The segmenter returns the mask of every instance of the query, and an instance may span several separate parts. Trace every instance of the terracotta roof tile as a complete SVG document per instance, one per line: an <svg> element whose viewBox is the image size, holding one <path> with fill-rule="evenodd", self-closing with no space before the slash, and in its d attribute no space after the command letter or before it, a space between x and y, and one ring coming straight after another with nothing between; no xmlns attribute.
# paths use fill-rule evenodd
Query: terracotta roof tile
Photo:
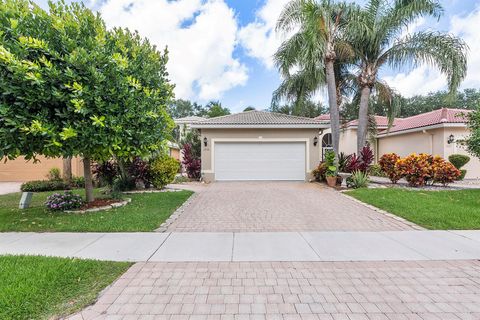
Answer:
<svg viewBox="0 0 480 320"><path fill-rule="evenodd" d="M420 114L415 116L404 118L397 118L394 125L390 130L390 132L396 132L413 129L434 125L444 123L466 123L468 120L467 115L471 110L460 109L442 108L429 112Z"/></svg>
<svg viewBox="0 0 480 320"><path fill-rule="evenodd" d="M195 123L195 127L211 126L234 125L242 126L243 125L317 125L321 126L324 122L311 118L294 116L277 113L253 110L230 115L222 116L208 119Z"/></svg>

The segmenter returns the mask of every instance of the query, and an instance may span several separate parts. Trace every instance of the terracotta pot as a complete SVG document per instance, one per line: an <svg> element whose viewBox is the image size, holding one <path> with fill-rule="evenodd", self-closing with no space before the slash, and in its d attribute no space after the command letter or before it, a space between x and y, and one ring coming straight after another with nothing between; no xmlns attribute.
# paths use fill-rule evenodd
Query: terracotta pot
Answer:
<svg viewBox="0 0 480 320"><path fill-rule="evenodd" d="M337 177L335 176L328 176L326 177L327 183L327 185L331 187L335 187L337 182Z"/></svg>

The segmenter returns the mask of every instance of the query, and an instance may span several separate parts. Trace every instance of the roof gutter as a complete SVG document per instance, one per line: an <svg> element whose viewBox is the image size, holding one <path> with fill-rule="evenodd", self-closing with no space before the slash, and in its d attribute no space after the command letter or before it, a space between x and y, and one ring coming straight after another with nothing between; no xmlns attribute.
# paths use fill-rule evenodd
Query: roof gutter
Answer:
<svg viewBox="0 0 480 320"><path fill-rule="evenodd" d="M422 131L435 129L447 127L459 127L463 128L466 127L466 123L442 123L438 124L420 127L404 130L392 132L385 133L381 134L377 134L377 138L381 138L393 136L410 133L417 132L422 132Z"/></svg>
<svg viewBox="0 0 480 320"><path fill-rule="evenodd" d="M197 124L199 123L190 125L192 128L203 129L324 129L329 128L329 124L269 124L271 125L265 124L256 125L252 124L247 124L243 125L239 124L226 124L222 125L206 124Z"/></svg>

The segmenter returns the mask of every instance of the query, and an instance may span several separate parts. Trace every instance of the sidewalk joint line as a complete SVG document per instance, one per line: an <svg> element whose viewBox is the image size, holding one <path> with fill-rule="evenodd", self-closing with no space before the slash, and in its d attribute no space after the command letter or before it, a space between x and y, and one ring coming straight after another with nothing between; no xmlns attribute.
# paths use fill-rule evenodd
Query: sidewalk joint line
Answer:
<svg viewBox="0 0 480 320"><path fill-rule="evenodd" d="M232 235L232 244L231 257L230 262L233 262L234 255L235 241L235 234L237 233L233 232Z"/></svg>
<svg viewBox="0 0 480 320"><path fill-rule="evenodd" d="M102 234L97 238L93 240L89 243L87 244L83 247L72 254L72 255L76 255L77 254L81 251L85 249L93 244L104 237L108 233L104 233Z"/></svg>
<svg viewBox="0 0 480 320"><path fill-rule="evenodd" d="M154 252L147 258L145 262L149 262L150 260L155 254L163 245L172 234L172 232L169 232L167 236L161 243L155 251L154 249Z"/></svg>
<svg viewBox="0 0 480 320"><path fill-rule="evenodd" d="M380 235L385 237L399 244L400 245L405 247L415 252L426 259L431 261L435 260L435 259L422 253L411 247L401 242L396 239L389 236L389 235L382 232L379 232ZM421 232L422 232L422 230L418 230ZM400 232L404 232L402 231L397 231ZM404 261L406 261L405 259Z"/></svg>
<svg viewBox="0 0 480 320"><path fill-rule="evenodd" d="M313 247L306 239L303 234L303 232L298 232L298 233L301 237L308 245L316 255L320 261L322 260L321 256L319 254Z"/></svg>

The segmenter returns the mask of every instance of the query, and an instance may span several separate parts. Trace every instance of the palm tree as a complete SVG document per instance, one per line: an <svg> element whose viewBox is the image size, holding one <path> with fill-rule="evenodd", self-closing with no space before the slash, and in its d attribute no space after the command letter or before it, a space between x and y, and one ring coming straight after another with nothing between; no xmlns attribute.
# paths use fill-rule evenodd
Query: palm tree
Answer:
<svg viewBox="0 0 480 320"><path fill-rule="evenodd" d="M329 102L330 120L334 152L338 156L340 127L338 103L337 99L338 87L335 78L335 63L337 59L349 56L352 52L349 46L342 38L349 7L344 3L338 3L328 0L317 1L311 0L293 0L286 5L281 14L277 23L276 30L287 34L293 32L292 36L282 43L274 57L276 64L279 69L284 81L274 94L274 100L284 96L296 99L299 102L308 100L309 96L326 84ZM291 73L294 68L298 69L296 73Z"/></svg>
<svg viewBox="0 0 480 320"><path fill-rule="evenodd" d="M467 47L464 41L451 35L428 31L423 31L402 36L405 27L419 17L430 16L438 19L444 11L438 1L430 0L369 0L368 4L355 15L350 16L349 29L347 33L349 40L355 51L355 55L357 59L358 75L357 79L358 83L360 100L359 107L357 148L358 152L365 145L368 125L368 108L370 96L378 83L382 84L376 91L386 98L393 97L391 88L377 78L382 67L388 66L394 69L402 68L406 66L415 67L421 64L426 64L438 68L447 78L449 90L454 93L466 74L466 55Z"/></svg>

